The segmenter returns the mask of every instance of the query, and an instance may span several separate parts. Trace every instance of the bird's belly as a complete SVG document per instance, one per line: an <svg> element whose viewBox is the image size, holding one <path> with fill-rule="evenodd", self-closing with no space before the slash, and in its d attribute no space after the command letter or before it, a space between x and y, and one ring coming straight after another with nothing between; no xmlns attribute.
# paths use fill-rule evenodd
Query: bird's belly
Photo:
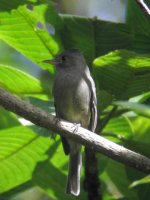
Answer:
<svg viewBox="0 0 150 200"><path fill-rule="evenodd" d="M62 118L68 121L75 123L80 123L83 127L87 128L90 120L90 107L89 109L90 103L90 95L88 91L90 90L86 89L86 91L80 92L82 91L81 88L74 88L75 89L69 88L64 90L62 87L59 92L59 95L61 92L61 99L57 97L55 97L55 101L58 114ZM81 83L80 86L81 87Z"/></svg>

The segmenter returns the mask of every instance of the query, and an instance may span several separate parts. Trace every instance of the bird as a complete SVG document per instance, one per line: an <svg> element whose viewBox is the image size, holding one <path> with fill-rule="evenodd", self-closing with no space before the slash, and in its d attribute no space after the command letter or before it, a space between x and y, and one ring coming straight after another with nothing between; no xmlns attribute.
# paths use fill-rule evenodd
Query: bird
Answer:
<svg viewBox="0 0 150 200"><path fill-rule="evenodd" d="M86 63L85 59L83 55L79 49L71 49L65 51L61 53L52 60L44 60L45 63L49 63L55 65L56 69L56 75L54 80L53 89L54 102L56 114L56 117L66 120L73 123L81 125L82 127L90 130L94 132L96 127L97 121L97 106L96 89L94 81L90 73L90 71ZM61 139L64 151L66 155L69 155L69 160L68 175L66 187L66 193L76 196L80 195L80 175L82 163L81 144L77 143L72 139L66 138L61 136Z"/></svg>

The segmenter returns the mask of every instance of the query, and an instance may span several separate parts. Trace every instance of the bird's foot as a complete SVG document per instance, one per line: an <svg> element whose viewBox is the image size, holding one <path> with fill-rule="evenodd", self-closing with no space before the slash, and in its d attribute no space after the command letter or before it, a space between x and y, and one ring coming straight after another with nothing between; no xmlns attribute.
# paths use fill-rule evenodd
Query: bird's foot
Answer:
<svg viewBox="0 0 150 200"><path fill-rule="evenodd" d="M79 123L73 123L73 129L74 127L73 133L76 133L77 132L79 127L81 127L81 124Z"/></svg>

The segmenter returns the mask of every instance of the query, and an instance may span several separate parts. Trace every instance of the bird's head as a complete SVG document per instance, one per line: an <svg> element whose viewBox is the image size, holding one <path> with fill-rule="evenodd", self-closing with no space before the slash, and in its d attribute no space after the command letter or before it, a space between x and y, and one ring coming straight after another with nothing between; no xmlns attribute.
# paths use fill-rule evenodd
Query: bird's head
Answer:
<svg viewBox="0 0 150 200"><path fill-rule="evenodd" d="M84 68L85 65L86 67L86 63L84 58L82 54L79 50L75 49L71 49L73 50L68 50L58 55L58 56L51 60L44 60L43 62L45 63L54 64L58 70L61 69L61 70L69 68Z"/></svg>

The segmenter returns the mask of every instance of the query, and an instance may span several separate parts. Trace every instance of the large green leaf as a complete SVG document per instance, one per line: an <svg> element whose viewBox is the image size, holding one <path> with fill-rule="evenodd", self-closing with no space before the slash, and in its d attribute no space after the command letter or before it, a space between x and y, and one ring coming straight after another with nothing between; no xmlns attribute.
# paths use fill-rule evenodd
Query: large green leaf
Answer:
<svg viewBox="0 0 150 200"><path fill-rule="evenodd" d="M136 141L138 141L142 143L143 145L143 141L145 143L147 143L147 145L150 145L150 119L148 118L147 118L140 116L136 116L138 117L133 117L131 118L133 129L134 127L134 135L133 139ZM148 151L147 152L149 155L150 153L149 151ZM144 145L143 146L144 148Z"/></svg>
<svg viewBox="0 0 150 200"><path fill-rule="evenodd" d="M40 81L33 77L21 71L9 66L6 66L0 65L0 86L5 88L10 91L17 94L34 95L38 94L42 94L46 92L42 87L40 83Z"/></svg>
<svg viewBox="0 0 150 200"><path fill-rule="evenodd" d="M150 118L150 106L138 103L129 102L125 101L116 101L118 102L114 102L114 104L126 109L128 109L137 113L140 115Z"/></svg>
<svg viewBox="0 0 150 200"><path fill-rule="evenodd" d="M95 25L94 29L95 31L95 47L96 57L98 57L102 55L104 55L111 51L121 49L128 49L132 48L132 44L133 40L132 30L128 25L119 23L114 23L102 21L97 21L92 23L96 24Z"/></svg>
<svg viewBox="0 0 150 200"><path fill-rule="evenodd" d="M139 33L135 33L133 43L133 45L131 49L132 50L139 53L145 54L150 52L150 35L148 36L149 35L144 35Z"/></svg>
<svg viewBox="0 0 150 200"><path fill-rule="evenodd" d="M108 107L107 106L111 104L112 100L112 95L108 92L105 90L100 90L97 85L96 91L98 103L97 102L97 106L100 116L102 114L104 109Z"/></svg>
<svg viewBox="0 0 150 200"><path fill-rule="evenodd" d="M130 28L124 24L120 24L108 22L103 21L95 19L91 19L83 17L68 15L60 15L64 22L64 28L61 32L61 36L62 42L65 48L77 48L81 49L84 54L89 65L91 65L94 58L95 58L108 52L113 50L127 48L131 48L132 44L132 36Z"/></svg>
<svg viewBox="0 0 150 200"><path fill-rule="evenodd" d="M48 59L59 52L61 44L59 39L58 32L61 26L60 20L58 16L54 11L54 5L51 3L47 4L45 0L43 3L36 3L30 4L26 1L21 2L18 0L14 0L10 2L4 0L0 0L0 20L1 18L0 27L0 38L30 59L35 62L39 64L43 67L53 71L53 68L51 68L46 64L42 64L42 60ZM50 34L47 29L53 29ZM19 3L24 4L19 6ZM49 23L48 25L45 23Z"/></svg>
<svg viewBox="0 0 150 200"><path fill-rule="evenodd" d="M47 138L41 137L36 135L31 129L23 127L23 126L7 129L0 131L0 185L0 192L1 194L23 183L24 183L32 178L32 174L35 169L37 162L41 162L46 159L47 159L48 155L46 153L50 145L50 140Z"/></svg>
<svg viewBox="0 0 150 200"><path fill-rule="evenodd" d="M137 1L133 0L128 0L127 13L127 19L126 23L132 28L133 40L133 44L131 49L137 52L142 53L149 53L150 49L150 28L149 17L145 14L143 9L141 9L139 5L138 6ZM150 0L145 0L145 4L146 2L150 7Z"/></svg>
<svg viewBox="0 0 150 200"><path fill-rule="evenodd" d="M132 0L128 0L127 13L127 21L125 22L131 26L133 30L140 32L138 33L143 33L145 35L149 35L150 37L150 26L149 19L144 12L144 11L137 2L137 1ZM150 7L150 0L145 0L145 4L146 2Z"/></svg>
<svg viewBox="0 0 150 200"><path fill-rule="evenodd" d="M98 83L98 87L102 90L106 90L109 93L115 98L113 99L128 99L128 98L136 96L149 91L150 83L150 59L148 55L140 55L130 51L122 50L118 50L113 52L112 52L107 55L100 57L94 60L94 74Z"/></svg>
<svg viewBox="0 0 150 200"><path fill-rule="evenodd" d="M116 137L121 140L132 138L133 133L133 129L131 124L127 117L119 117L117 118L113 118L111 119L103 130L103 136L112 137Z"/></svg>
<svg viewBox="0 0 150 200"><path fill-rule="evenodd" d="M94 47L95 49L95 39L92 21L90 19L83 17L68 15L60 15L63 20L64 24L64 27L60 34L61 34L61 38L64 46L66 49L78 48L78 49L82 50L88 62L88 64L91 64L93 59L95 56Z"/></svg>
<svg viewBox="0 0 150 200"><path fill-rule="evenodd" d="M150 153L149 149L150 145L150 119L140 116L131 116L130 119L133 129L134 130L132 139L130 140L125 141L125 146L130 149L132 149L132 150L140 153L148 157L150 157Z"/></svg>

